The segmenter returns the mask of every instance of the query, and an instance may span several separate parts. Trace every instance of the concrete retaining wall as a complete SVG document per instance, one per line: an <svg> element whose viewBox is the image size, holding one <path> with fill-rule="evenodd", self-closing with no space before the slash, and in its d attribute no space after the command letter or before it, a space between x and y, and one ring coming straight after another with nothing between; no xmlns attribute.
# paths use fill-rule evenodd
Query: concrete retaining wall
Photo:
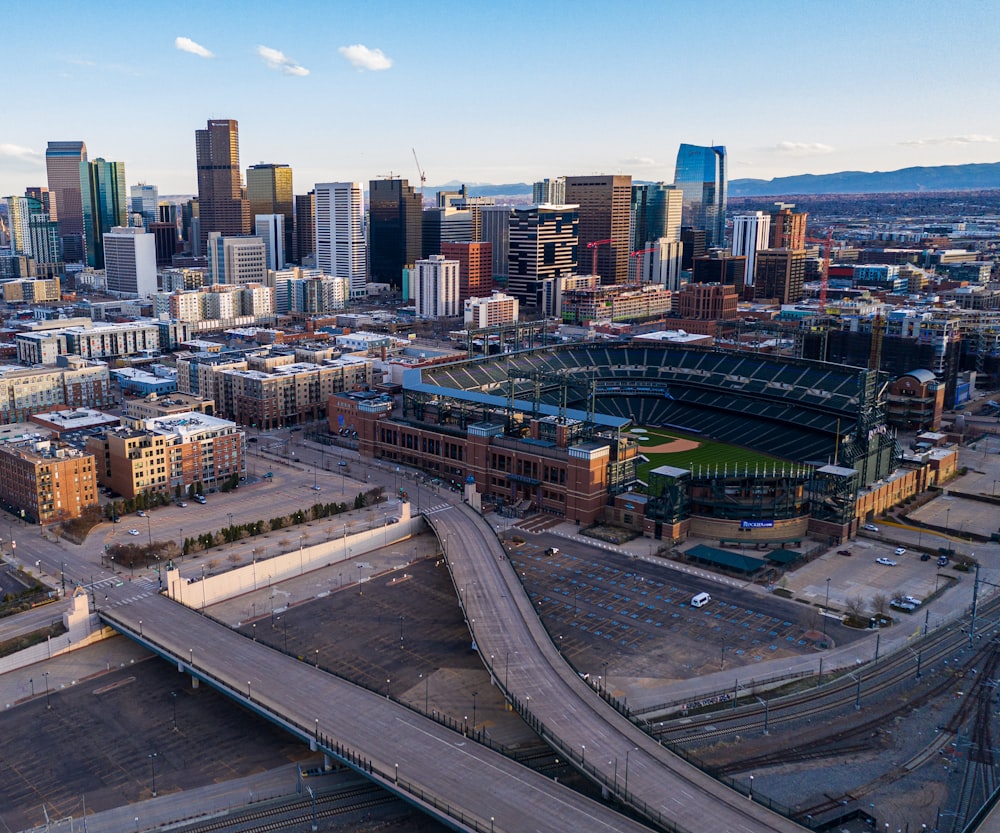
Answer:
<svg viewBox="0 0 1000 833"><path fill-rule="evenodd" d="M422 517L411 518L409 502L400 503L399 522L333 539L225 572L219 575L190 580L182 579L178 570L169 570L166 575L167 596L189 607L197 609L265 587L319 568L326 567L407 539L421 530L424 522Z"/></svg>

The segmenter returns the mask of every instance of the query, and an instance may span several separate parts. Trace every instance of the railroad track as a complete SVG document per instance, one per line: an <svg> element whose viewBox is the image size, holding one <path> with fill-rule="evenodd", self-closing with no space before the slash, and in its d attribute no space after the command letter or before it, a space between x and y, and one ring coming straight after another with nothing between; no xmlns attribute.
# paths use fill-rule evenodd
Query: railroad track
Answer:
<svg viewBox="0 0 1000 833"><path fill-rule="evenodd" d="M855 671L835 677L820 689L813 688L769 701L766 709L757 703L744 705L731 710L723 709L695 717L663 722L655 734L665 745L680 748L763 728L765 710L770 726L776 726L823 715L831 709L840 708L856 700L858 687ZM977 667L988 650L981 639L970 658L967 636L956 623L931 632L912 648L897 651L872 665L861 667L857 671L862 677L865 697L872 697L890 689L914 671L915 667L929 669L958 657L960 666ZM981 606L981 616L984 621L1000 611L1000 596ZM993 623L979 632L981 636L993 636L997 623Z"/></svg>
<svg viewBox="0 0 1000 833"><path fill-rule="evenodd" d="M215 833L236 829L243 833L275 833L292 829L297 825L310 825L313 817L311 798L294 798L243 811L230 813L224 817L193 823L180 829L187 833ZM326 819L363 812L399 801L399 799L376 786L364 784L316 795L316 819Z"/></svg>

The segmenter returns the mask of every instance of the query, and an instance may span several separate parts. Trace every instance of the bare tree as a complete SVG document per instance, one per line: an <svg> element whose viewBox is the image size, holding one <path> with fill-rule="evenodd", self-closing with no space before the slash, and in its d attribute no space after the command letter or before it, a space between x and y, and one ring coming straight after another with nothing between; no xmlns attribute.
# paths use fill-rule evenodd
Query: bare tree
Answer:
<svg viewBox="0 0 1000 833"><path fill-rule="evenodd" d="M878 615L885 615L889 606L889 597L885 594L880 592L874 594L870 601L870 606L873 612Z"/></svg>
<svg viewBox="0 0 1000 833"><path fill-rule="evenodd" d="M845 606L846 612L851 619L862 619L866 618L866 609L864 601L859 595L846 599Z"/></svg>

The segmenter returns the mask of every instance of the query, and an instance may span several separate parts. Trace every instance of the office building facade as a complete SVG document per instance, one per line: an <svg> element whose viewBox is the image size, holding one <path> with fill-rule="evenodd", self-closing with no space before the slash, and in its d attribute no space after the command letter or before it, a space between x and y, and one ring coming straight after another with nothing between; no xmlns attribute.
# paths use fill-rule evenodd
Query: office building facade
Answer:
<svg viewBox="0 0 1000 833"><path fill-rule="evenodd" d="M81 162L80 167L82 205L87 265L95 269L105 268L104 236L114 228L128 226L128 208L126 200L125 171L124 162L110 162L100 158L90 162Z"/></svg>
<svg viewBox="0 0 1000 833"><path fill-rule="evenodd" d="M217 232L211 232L207 241L207 249L209 272L209 282L213 284L245 285L252 283L267 283L266 249L263 239L257 236L248 236L226 237Z"/></svg>
<svg viewBox="0 0 1000 833"><path fill-rule="evenodd" d="M725 229L727 198L727 159L725 146L704 147L681 143L677 157L674 185L683 192L682 225L705 230L707 248L725 246Z"/></svg>
<svg viewBox="0 0 1000 833"><path fill-rule="evenodd" d="M140 183L130 187L130 213L142 215L144 226L148 228L154 223L159 222L159 203L157 186Z"/></svg>
<svg viewBox="0 0 1000 833"><path fill-rule="evenodd" d="M459 299L463 304L468 298L488 295L493 289L492 266L492 244L487 242L441 242L441 253L446 259L459 261Z"/></svg>
<svg viewBox="0 0 1000 833"><path fill-rule="evenodd" d="M736 215L733 219L733 230L731 251L733 255L746 257L746 261L744 281L744 285L753 285L757 252L768 247L770 236L770 215L762 211Z"/></svg>
<svg viewBox="0 0 1000 833"><path fill-rule="evenodd" d="M806 250L780 249L765 249L757 253L753 294L754 300L770 300L783 305L796 303L802 299L807 255Z"/></svg>
<svg viewBox="0 0 1000 833"><path fill-rule="evenodd" d="M401 288L403 268L412 268L422 254L422 210L421 197L405 179L381 179L369 181L369 258L371 279L376 282L384 282L395 288Z"/></svg>
<svg viewBox="0 0 1000 833"><path fill-rule="evenodd" d="M268 164L262 163L248 168L246 172L246 192L251 217L262 215L283 215L283 247L286 263L293 257L294 213L293 173L291 167L286 164Z"/></svg>
<svg viewBox="0 0 1000 833"><path fill-rule="evenodd" d="M133 295L144 298L153 296L157 290L156 250L154 236L141 227L115 227L103 236L103 253L108 291L115 294L126 295Z"/></svg>
<svg viewBox="0 0 1000 833"><path fill-rule="evenodd" d="M87 149L84 141L49 141L45 154L50 206L50 217L58 222L64 260L68 262L84 262L85 251L80 164L87 161Z"/></svg>
<svg viewBox="0 0 1000 833"><path fill-rule="evenodd" d="M294 227L295 231L293 257L295 263L303 265L314 257L315 253L315 192L311 190L308 194L295 196L295 216Z"/></svg>
<svg viewBox="0 0 1000 833"><path fill-rule="evenodd" d="M251 226L250 206L243 192L239 155L239 133L237 120L208 120L206 129L195 131L196 157L198 186L199 226L201 250L205 251L209 232L218 232L224 236L237 236L249 234Z"/></svg>
<svg viewBox="0 0 1000 833"><path fill-rule="evenodd" d="M287 265L285 245L285 229L284 225L285 217L281 214L257 214L254 219L254 234L264 242L266 268L273 271L284 269Z"/></svg>
<svg viewBox="0 0 1000 833"><path fill-rule="evenodd" d="M361 182L335 182L331 183L317 183L314 190L315 198L315 243L316 267L325 275L341 278L348 282L350 297L360 297L365 295L368 269L366 233L364 215L364 197Z"/></svg>
<svg viewBox="0 0 1000 833"><path fill-rule="evenodd" d="M507 291L521 302L522 306L533 311L542 308L543 302L540 296L541 283L548 279L576 274L579 241L577 205L540 205L524 208L511 209L508 244L508 268Z"/></svg>
<svg viewBox="0 0 1000 833"><path fill-rule="evenodd" d="M631 232L631 175L612 175L608 176L580 176L566 177L566 203L578 206L579 229L578 240L582 268L591 269L594 259L590 255L596 250L596 271L603 284L626 283L628 279ZM586 250L590 243L595 244L593 250Z"/></svg>

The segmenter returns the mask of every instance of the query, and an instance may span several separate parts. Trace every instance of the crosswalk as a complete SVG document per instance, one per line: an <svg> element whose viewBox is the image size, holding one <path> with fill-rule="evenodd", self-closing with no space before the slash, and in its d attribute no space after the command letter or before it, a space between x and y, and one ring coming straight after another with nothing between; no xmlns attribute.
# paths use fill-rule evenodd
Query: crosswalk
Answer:
<svg viewBox="0 0 1000 833"><path fill-rule="evenodd" d="M104 596L104 606L115 607L130 604L158 593L160 588L157 580L143 577L135 578L131 580L113 577L95 582L85 588L93 590L99 606L101 604L99 595L103 590Z"/></svg>
<svg viewBox="0 0 1000 833"><path fill-rule="evenodd" d="M449 508L452 505L444 501L444 503L437 504L428 509L423 509L420 514L430 515L444 510Z"/></svg>

